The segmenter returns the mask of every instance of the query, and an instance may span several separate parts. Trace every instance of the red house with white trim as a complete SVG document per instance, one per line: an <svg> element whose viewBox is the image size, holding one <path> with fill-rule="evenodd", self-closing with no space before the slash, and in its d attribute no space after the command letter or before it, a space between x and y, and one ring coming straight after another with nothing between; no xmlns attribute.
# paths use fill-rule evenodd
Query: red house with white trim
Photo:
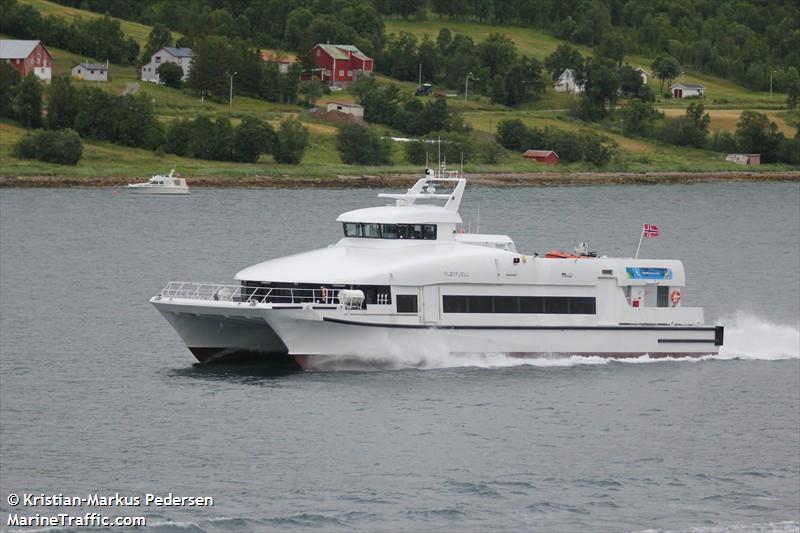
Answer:
<svg viewBox="0 0 800 533"><path fill-rule="evenodd" d="M361 52L357 47L350 45L317 44L314 48L314 57L317 70L312 77L318 78L324 83L335 86L346 86L351 84L361 75L370 75L373 71L374 61Z"/></svg>
<svg viewBox="0 0 800 533"><path fill-rule="evenodd" d="M16 69L23 78L29 74L32 73L41 80L50 83L52 75L52 67L53 59L51 55L40 40L0 40L0 60L4 60Z"/></svg>

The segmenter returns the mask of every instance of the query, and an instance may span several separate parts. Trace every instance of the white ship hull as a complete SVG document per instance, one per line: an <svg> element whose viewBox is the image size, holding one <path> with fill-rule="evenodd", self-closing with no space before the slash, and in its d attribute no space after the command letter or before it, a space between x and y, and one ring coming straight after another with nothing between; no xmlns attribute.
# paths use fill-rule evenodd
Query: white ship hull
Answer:
<svg viewBox="0 0 800 533"><path fill-rule="evenodd" d="M125 189L133 193L140 194L165 195L182 195L189 194L189 187L176 187L154 186L144 186L130 185Z"/></svg>
<svg viewBox="0 0 800 533"><path fill-rule="evenodd" d="M316 360L330 363L332 359L370 358L390 354L417 356L450 354L499 353L515 357L594 356L620 358L647 355L654 358L673 357L692 357L716 354L722 341L720 328L709 326L627 325L473 326L436 326L421 324L399 324L388 318L379 321L374 317L355 314L336 306L285 305L209 302L175 299L167 301L154 298L152 302L172 325L200 362L222 362L246 359L305 369L314 368Z"/></svg>

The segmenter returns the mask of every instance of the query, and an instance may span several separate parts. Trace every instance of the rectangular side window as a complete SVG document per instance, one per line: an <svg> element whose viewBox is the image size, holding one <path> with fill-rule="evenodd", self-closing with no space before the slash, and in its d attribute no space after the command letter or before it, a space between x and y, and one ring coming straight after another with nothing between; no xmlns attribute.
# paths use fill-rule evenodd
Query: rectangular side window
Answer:
<svg viewBox="0 0 800 533"><path fill-rule="evenodd" d="M397 313L418 313L418 302L417 295L396 295Z"/></svg>

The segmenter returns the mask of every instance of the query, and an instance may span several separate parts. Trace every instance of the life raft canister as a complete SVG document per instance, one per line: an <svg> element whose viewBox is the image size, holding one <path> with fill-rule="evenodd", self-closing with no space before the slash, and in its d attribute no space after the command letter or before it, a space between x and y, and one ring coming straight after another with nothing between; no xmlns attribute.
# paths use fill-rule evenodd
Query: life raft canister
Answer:
<svg viewBox="0 0 800 533"><path fill-rule="evenodd" d="M679 290L678 291L677 289L672 291L670 298L671 298L672 306L675 307L679 304L681 298L681 294Z"/></svg>
<svg viewBox="0 0 800 533"><path fill-rule="evenodd" d="M327 288L323 286L322 288L321 286L321 293L322 301L323 303L327 303L327 292L328 294Z"/></svg>

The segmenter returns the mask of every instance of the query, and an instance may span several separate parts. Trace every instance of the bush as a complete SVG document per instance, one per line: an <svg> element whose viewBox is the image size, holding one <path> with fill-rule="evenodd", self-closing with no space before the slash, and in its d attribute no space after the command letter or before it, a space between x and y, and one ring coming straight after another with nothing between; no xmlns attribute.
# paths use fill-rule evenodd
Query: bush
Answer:
<svg viewBox="0 0 800 533"><path fill-rule="evenodd" d="M498 143L491 141L481 145L480 149L481 155L481 159L484 163L493 164L499 163L505 153L504 149Z"/></svg>
<svg viewBox="0 0 800 533"><path fill-rule="evenodd" d="M76 165L82 155L83 147L80 137L74 130L68 129L61 130L38 130L28 133L15 144L13 151L15 157L22 159L37 159L41 161L66 165Z"/></svg>
<svg viewBox="0 0 800 533"><path fill-rule="evenodd" d="M299 164L303 157L305 151L308 146L309 130L297 120L291 118L282 122L278 132L277 131L275 146L273 150L273 156L276 162L288 164Z"/></svg>
<svg viewBox="0 0 800 533"><path fill-rule="evenodd" d="M174 88L180 88L182 84L183 70L179 65L171 62L167 62L160 65L157 70L160 81L164 83L166 86Z"/></svg>
<svg viewBox="0 0 800 533"><path fill-rule="evenodd" d="M348 164L373 165L386 164L390 162L391 146L389 139L382 139L369 128L359 124L347 124L339 129L336 139L336 147L339 152L343 162Z"/></svg>

